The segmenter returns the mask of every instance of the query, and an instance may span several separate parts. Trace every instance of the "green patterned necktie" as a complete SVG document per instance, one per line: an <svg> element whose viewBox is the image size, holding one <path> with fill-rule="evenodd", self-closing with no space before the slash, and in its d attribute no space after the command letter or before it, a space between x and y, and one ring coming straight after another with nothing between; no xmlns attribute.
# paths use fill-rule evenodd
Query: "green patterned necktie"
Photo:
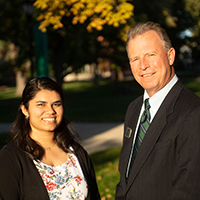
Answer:
<svg viewBox="0 0 200 200"><path fill-rule="evenodd" d="M136 138L135 143L132 148L131 154L131 158L129 166L127 170L126 176L127 182L128 180L132 166L136 157L137 153L146 133L148 128L149 128L150 122L150 118L151 118L149 109L150 109L149 99L146 99L145 102L145 109L141 117L140 122L138 129Z"/></svg>

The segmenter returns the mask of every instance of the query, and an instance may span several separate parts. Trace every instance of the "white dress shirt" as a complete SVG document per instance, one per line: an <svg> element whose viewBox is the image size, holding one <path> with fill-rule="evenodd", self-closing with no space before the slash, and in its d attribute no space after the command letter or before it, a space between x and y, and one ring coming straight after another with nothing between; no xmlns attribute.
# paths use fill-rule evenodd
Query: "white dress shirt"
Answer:
<svg viewBox="0 0 200 200"><path fill-rule="evenodd" d="M135 142L136 133L139 125L140 119L145 108L144 103L145 99L149 98L149 103L151 107L150 110L151 119L150 121L151 123L161 105L167 95L172 88L178 80L178 78L175 74L174 76L170 82L164 87L156 93L151 97L150 98L146 90L144 92L143 98L143 102L140 113L138 120L136 129L135 130L134 140Z"/></svg>

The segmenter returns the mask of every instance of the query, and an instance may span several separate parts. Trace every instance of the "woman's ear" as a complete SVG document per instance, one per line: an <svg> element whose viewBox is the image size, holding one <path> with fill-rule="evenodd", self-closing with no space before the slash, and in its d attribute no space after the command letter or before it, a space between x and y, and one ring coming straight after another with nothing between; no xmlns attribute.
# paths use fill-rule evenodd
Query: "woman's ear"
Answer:
<svg viewBox="0 0 200 200"><path fill-rule="evenodd" d="M27 110L23 104L21 104L20 108L22 112L25 116L27 119L29 116L28 111Z"/></svg>

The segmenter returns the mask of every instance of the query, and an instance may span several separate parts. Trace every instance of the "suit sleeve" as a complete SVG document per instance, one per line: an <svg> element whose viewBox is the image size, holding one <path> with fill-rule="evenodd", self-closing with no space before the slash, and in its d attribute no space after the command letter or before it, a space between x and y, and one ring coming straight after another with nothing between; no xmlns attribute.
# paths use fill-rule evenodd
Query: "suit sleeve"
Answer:
<svg viewBox="0 0 200 200"><path fill-rule="evenodd" d="M179 134L177 137L176 160L176 165L173 173L172 180L172 188L168 196L167 200L172 200L176 199L185 200L196 200L200 199L200 191L199 187L200 177L200 108L197 108L188 115L185 120L183 125L180 129Z"/></svg>
<svg viewBox="0 0 200 200"><path fill-rule="evenodd" d="M116 189L115 200L123 200L124 199L124 195L123 188L121 184L121 182L119 182L116 187Z"/></svg>
<svg viewBox="0 0 200 200"><path fill-rule="evenodd" d="M123 176L123 174L121 172L121 166L125 164L123 160L124 156L123 157L124 153L124 149L125 145L124 146L124 141L123 139L123 144L122 149L120 155L119 162L120 160L118 170L120 174L120 180L116 187L115 196L115 200L124 200L124 196L125 194L124 195L122 180L123 180L121 176ZM126 125L123 126L126 127Z"/></svg>

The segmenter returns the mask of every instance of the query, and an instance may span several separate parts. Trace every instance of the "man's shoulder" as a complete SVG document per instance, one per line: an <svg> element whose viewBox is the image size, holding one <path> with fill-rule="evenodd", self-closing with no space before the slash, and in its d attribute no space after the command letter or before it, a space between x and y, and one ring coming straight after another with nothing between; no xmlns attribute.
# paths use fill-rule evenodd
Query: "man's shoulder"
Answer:
<svg viewBox="0 0 200 200"><path fill-rule="evenodd" d="M140 96L138 97L130 103L127 109L126 114L125 121L128 119L133 117L134 116L140 115L139 114L142 104L143 100L143 96Z"/></svg>
<svg viewBox="0 0 200 200"><path fill-rule="evenodd" d="M185 86L183 88L183 93L181 93L185 96L187 96L191 98L196 100L196 101L200 103L200 97L192 91Z"/></svg>
<svg viewBox="0 0 200 200"><path fill-rule="evenodd" d="M141 106L143 101L143 95L140 96L135 99L129 104L128 109L131 108L136 107L134 106L138 107L136 106Z"/></svg>
<svg viewBox="0 0 200 200"><path fill-rule="evenodd" d="M200 109L200 97L195 94L194 92L189 89L179 80L174 86L169 93L163 103L163 107L164 106L166 110L173 110L176 112L181 112L182 115L187 115L191 112L196 111L194 110L199 111Z"/></svg>
<svg viewBox="0 0 200 200"><path fill-rule="evenodd" d="M169 93L166 97L167 102L171 102L170 103L174 101L175 102L184 103L188 102L188 103L196 101L195 102L198 104L200 104L200 97L198 96L192 91L185 86L180 79L179 79L177 83L173 86Z"/></svg>
<svg viewBox="0 0 200 200"><path fill-rule="evenodd" d="M186 87L184 87L180 95L180 100L185 106L183 107L187 107L195 109L200 108L200 97L197 95L192 91Z"/></svg>

